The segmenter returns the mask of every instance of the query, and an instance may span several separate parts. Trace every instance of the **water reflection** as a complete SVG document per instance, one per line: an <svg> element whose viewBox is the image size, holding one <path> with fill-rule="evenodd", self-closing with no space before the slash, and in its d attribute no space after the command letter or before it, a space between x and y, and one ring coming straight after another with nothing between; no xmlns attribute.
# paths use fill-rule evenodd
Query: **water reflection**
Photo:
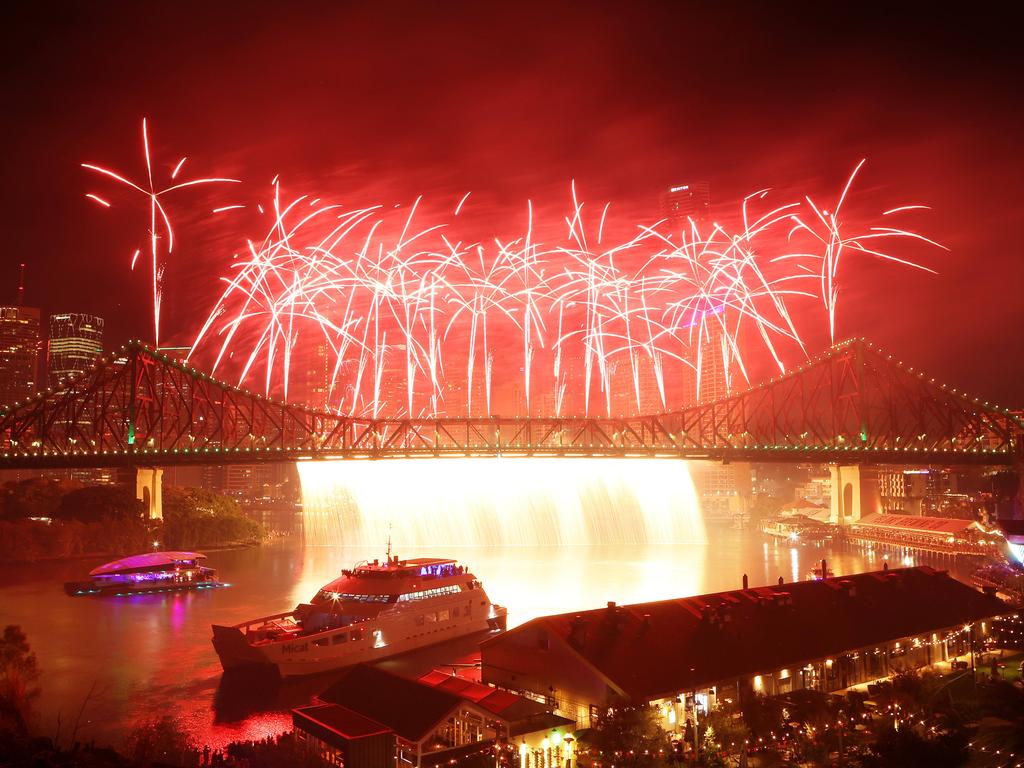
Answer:
<svg viewBox="0 0 1024 768"><path fill-rule="evenodd" d="M209 562L233 585L228 589L119 598L65 597L61 585L98 563L44 564L16 571L0 571L0 622L23 625L43 669L36 730L53 735L59 714L65 734L85 702L79 738L118 742L137 719L173 712L184 719L195 740L217 746L239 738L258 738L291 727L287 708L304 703L327 684L322 678L274 687L236 685L224 680L210 641L211 623L229 624L290 609L357 560L383 556L383 547L305 547L297 540L246 550L209 552ZM541 614L600 607L610 600L625 603L739 588L744 572L753 586L801 577L826 558L836 575L901 564L899 557L878 553L766 542L758 531L710 527L706 543L648 544L582 547L455 547L444 550L470 566L481 579L493 600L508 606L511 625ZM432 666L468 652L455 647L436 655L388 663ZM408 546L396 550L403 556L440 553L436 550ZM951 568L949 561L933 561L938 568Z"/></svg>

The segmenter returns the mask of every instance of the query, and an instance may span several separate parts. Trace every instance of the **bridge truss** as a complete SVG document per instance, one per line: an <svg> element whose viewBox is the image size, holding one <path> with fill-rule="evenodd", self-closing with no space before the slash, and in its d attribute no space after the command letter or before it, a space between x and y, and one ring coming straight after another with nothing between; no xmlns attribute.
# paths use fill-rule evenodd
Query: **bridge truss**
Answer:
<svg viewBox="0 0 1024 768"><path fill-rule="evenodd" d="M313 459L368 459L447 456L671 457L747 461L794 461L919 464L1011 464L1021 462L1024 425L1013 413L942 386L886 356L862 339L834 346L805 365L771 381L722 400L669 413L627 418L576 417L376 418L348 416L277 401L232 386L139 343L132 343L57 390L43 392L0 413L0 468L248 463Z"/></svg>

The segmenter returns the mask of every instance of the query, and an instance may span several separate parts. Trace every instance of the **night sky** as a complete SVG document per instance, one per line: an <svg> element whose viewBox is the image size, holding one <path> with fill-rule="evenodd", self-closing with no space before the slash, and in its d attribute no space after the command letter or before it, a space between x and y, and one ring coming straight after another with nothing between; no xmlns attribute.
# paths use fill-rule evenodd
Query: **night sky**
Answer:
<svg viewBox="0 0 1024 768"><path fill-rule="evenodd" d="M194 173L231 175L246 181L248 195L261 194L278 172L289 187L360 202L406 203L418 194L445 200L469 191L492 211L521 212L525 199L565 204L571 179L589 200L610 201L639 218L656 216L658 190L678 181L707 179L715 212L732 210L743 195L766 186L826 197L835 194L859 159L868 157L860 188L870 208L920 202L934 207L913 224L951 250L913 250L938 277L863 261L846 271L839 335L864 335L944 381L1009 406L1024 407L1020 378L1024 372L1024 264L1018 238L1024 224L1020 21L982 3L954 14L935 4L908 5L895 16L886 6L776 3L641 4L347 3L318 4L195 3L34 3L4 21L3 261L0 265L0 302L14 302L18 262L27 262L26 302L49 311L93 311L108 320L108 347L149 332L147 273L127 269L142 228L140 210L103 211L83 198L86 192L112 191L78 166L91 161L140 174L139 121L152 121L155 152L166 165L185 155ZM190 339L217 290L215 280L239 246L238 234L197 213L234 200L213 192L177 209L182 245L167 266L166 326L177 340Z"/></svg>

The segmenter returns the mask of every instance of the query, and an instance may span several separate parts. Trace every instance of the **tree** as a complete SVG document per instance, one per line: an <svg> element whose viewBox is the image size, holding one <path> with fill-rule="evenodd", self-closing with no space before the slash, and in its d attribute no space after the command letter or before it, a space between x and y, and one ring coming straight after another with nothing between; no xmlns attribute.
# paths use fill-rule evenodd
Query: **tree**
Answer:
<svg viewBox="0 0 1024 768"><path fill-rule="evenodd" d="M928 766L928 768L954 768L965 765L968 757L965 739L961 733L941 734L929 738L909 727L903 727L898 730L888 727L880 733L871 748L870 754L863 759L862 763L867 768L884 768L890 766Z"/></svg>
<svg viewBox="0 0 1024 768"><path fill-rule="evenodd" d="M782 705L775 699L758 694L744 697L741 707L743 719L753 738L765 738L782 725Z"/></svg>
<svg viewBox="0 0 1024 768"><path fill-rule="evenodd" d="M648 705L632 706L614 707L599 717L594 727L582 736L585 750L591 753L594 762L610 763L628 768L655 768L666 765L671 748L668 736L658 723L656 711Z"/></svg>
<svg viewBox="0 0 1024 768"><path fill-rule="evenodd" d="M54 516L67 520L78 520L84 522L97 522L101 520L111 518L125 521L142 519L143 513L143 505L130 487L115 485L96 485L69 491L61 499Z"/></svg>
<svg viewBox="0 0 1024 768"><path fill-rule="evenodd" d="M33 517L54 517L64 495L68 492L82 487L80 483L69 481L61 481L38 477L17 482L5 484L2 491L3 503L3 516L8 519L15 519Z"/></svg>
<svg viewBox="0 0 1024 768"><path fill-rule="evenodd" d="M974 741L976 746L983 747L991 754L998 750L1003 754L1024 754L1024 690L1008 682L1000 680L979 685L981 718L978 723Z"/></svg>
<svg viewBox="0 0 1024 768"><path fill-rule="evenodd" d="M743 752L744 746L750 738L750 732L738 707L734 704L724 704L714 708L702 719L706 730L702 730L702 751L706 765L716 765L720 762L712 754L724 753L737 756Z"/></svg>
<svg viewBox="0 0 1024 768"><path fill-rule="evenodd" d="M19 626L7 625L0 640L0 730L10 730L20 735L26 734L31 713L31 702L38 694L40 690L34 685L40 676L35 655L31 650L26 636Z"/></svg>
<svg viewBox="0 0 1024 768"><path fill-rule="evenodd" d="M186 549L242 542L259 542L265 537L262 526L244 516L235 500L203 489L168 486L164 490L163 502L164 520L164 542L169 547Z"/></svg>
<svg viewBox="0 0 1024 768"><path fill-rule="evenodd" d="M142 766L148 766L156 764L182 766L190 763L195 753L195 748L189 736L185 733L176 719L167 714L157 719L139 723L129 734L127 740L127 751L129 759Z"/></svg>

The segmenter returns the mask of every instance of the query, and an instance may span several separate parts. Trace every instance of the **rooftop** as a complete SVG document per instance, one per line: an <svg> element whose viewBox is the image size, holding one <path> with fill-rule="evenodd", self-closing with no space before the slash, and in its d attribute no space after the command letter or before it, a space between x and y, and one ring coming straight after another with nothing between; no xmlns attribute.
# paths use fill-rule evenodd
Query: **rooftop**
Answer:
<svg viewBox="0 0 1024 768"><path fill-rule="evenodd" d="M455 694L426 685L371 666L358 665L349 669L319 697L325 703L338 704L387 727L406 740L416 742L423 738L456 707L464 700Z"/></svg>
<svg viewBox="0 0 1024 768"><path fill-rule="evenodd" d="M390 733L391 729L377 722L338 704L318 704L313 706L300 707L293 710L293 716L319 725L349 740L357 739L380 734Z"/></svg>
<svg viewBox="0 0 1024 768"><path fill-rule="evenodd" d="M909 532L914 532L952 535L960 533L970 528L979 528L977 521L957 518L943 518L883 513L875 513L864 517L852 524L861 527L871 527L903 530Z"/></svg>
<svg viewBox="0 0 1024 768"><path fill-rule="evenodd" d="M530 656L542 652L548 638L561 642L623 694L637 700L648 700L747 675L769 672L856 649L876 646L894 639L916 636L1005 613L1008 609L1002 602L950 577L945 571L917 567L719 593L541 617L484 642L481 647L485 677L490 662L513 672L532 669Z"/></svg>
<svg viewBox="0 0 1024 768"><path fill-rule="evenodd" d="M507 722L525 720L547 713L547 707L540 703L503 690L438 671L434 671L419 678L419 683L446 691L476 704Z"/></svg>

